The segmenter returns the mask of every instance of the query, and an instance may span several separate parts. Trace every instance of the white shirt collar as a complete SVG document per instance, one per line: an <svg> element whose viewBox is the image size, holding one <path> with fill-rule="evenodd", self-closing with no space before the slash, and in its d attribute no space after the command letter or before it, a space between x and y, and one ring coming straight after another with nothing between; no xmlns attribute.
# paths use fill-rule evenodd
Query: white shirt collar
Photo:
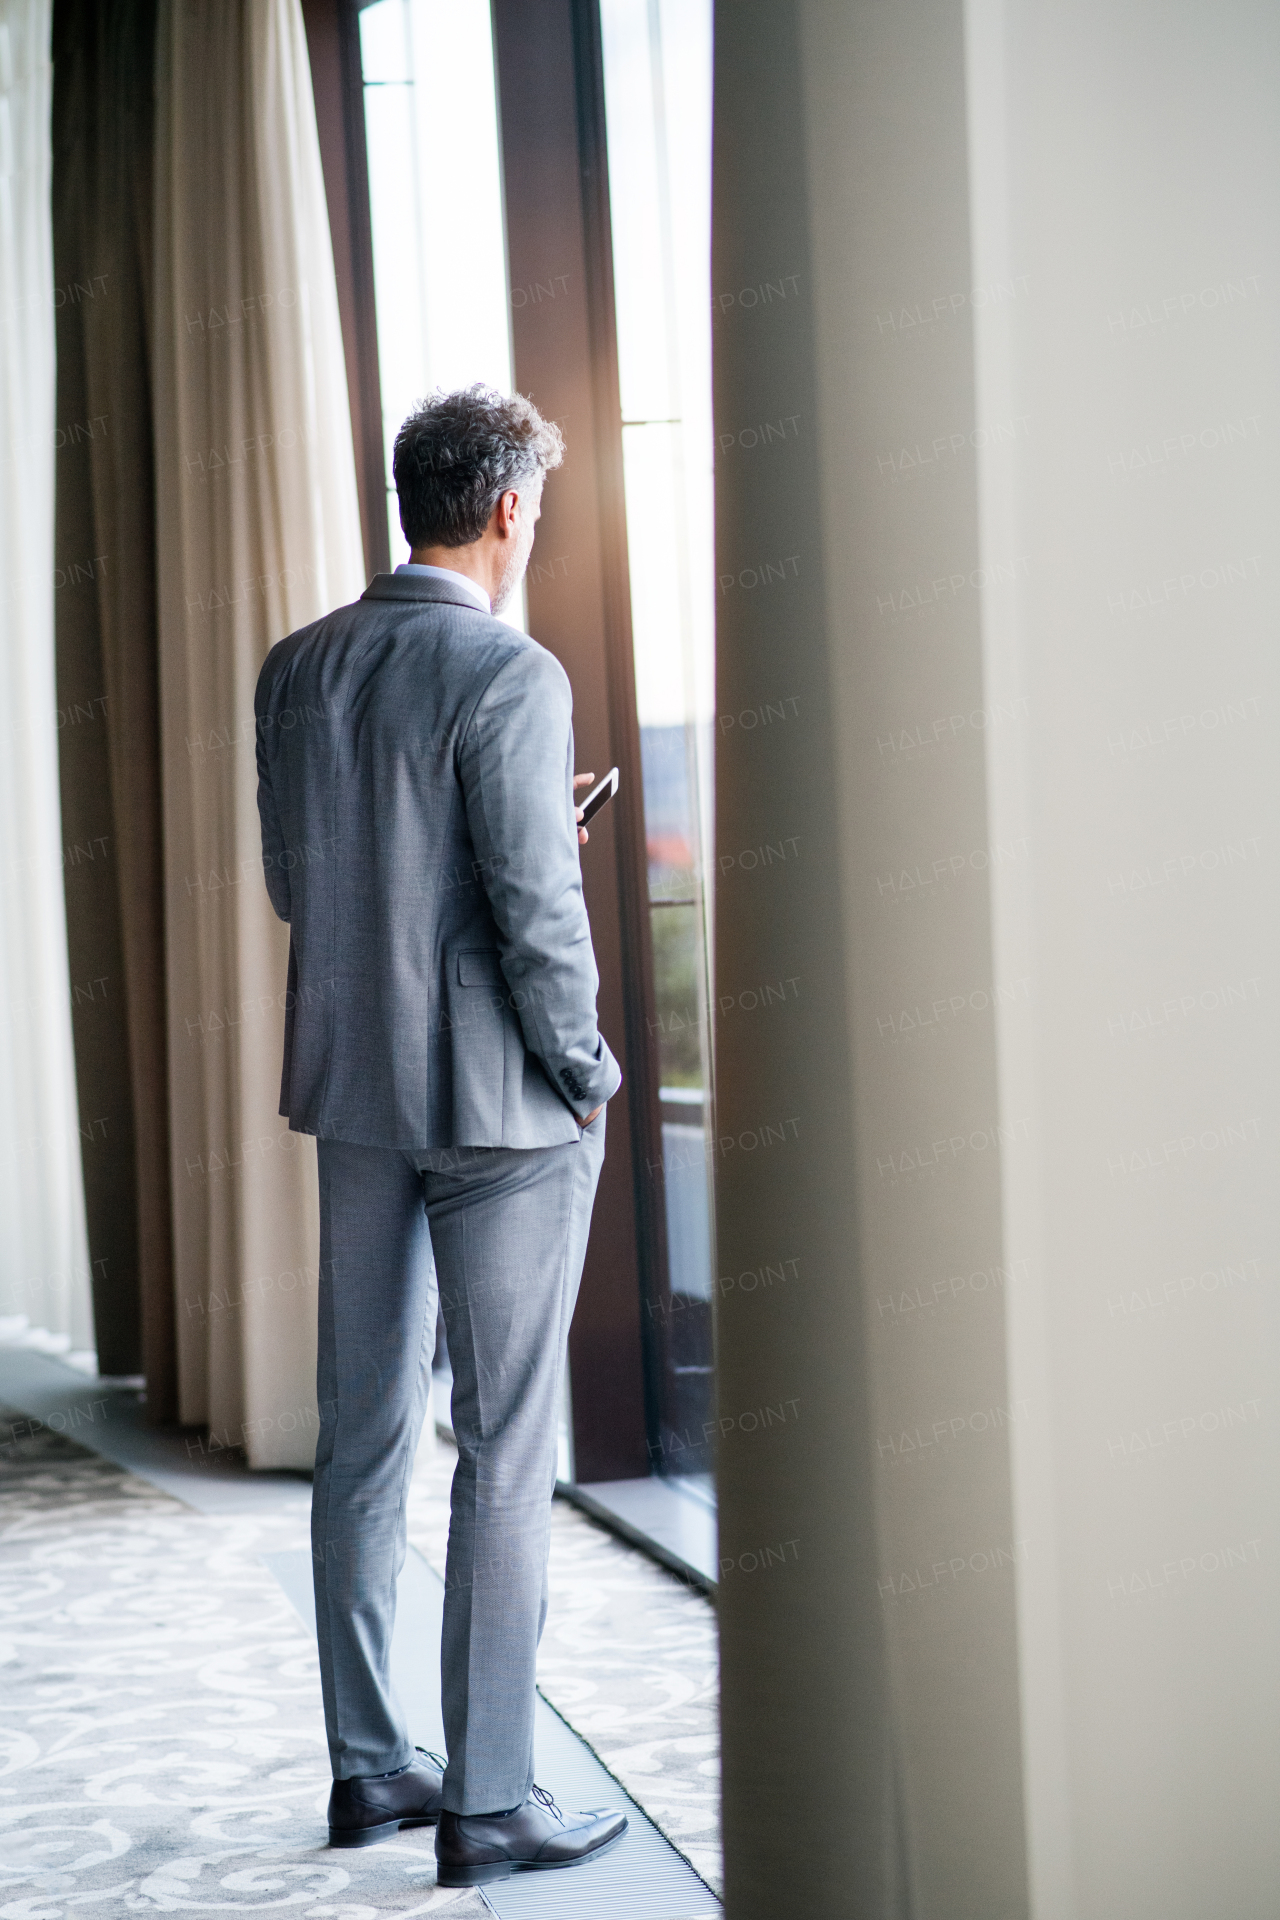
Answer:
<svg viewBox="0 0 1280 1920"><path fill-rule="evenodd" d="M395 569L395 573L435 578L463 591L481 610L491 614L492 608L490 598L474 580L456 570L420 563L399 563Z"/></svg>

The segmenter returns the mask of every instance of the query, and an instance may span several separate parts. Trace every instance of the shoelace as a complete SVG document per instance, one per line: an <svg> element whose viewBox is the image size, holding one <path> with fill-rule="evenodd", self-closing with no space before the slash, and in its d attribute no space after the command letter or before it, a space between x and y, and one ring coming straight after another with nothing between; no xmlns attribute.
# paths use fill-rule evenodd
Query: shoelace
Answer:
<svg viewBox="0 0 1280 1920"><path fill-rule="evenodd" d="M535 1784L532 1788L531 1796L563 1826L565 1822L563 1814L549 1791ZM417 1746L416 1751L436 1764L443 1773L447 1767L447 1757Z"/></svg>
<svg viewBox="0 0 1280 1920"><path fill-rule="evenodd" d="M565 1825L564 1816L550 1792L535 1784L532 1788L532 1797L549 1812L554 1815L561 1825Z"/></svg>

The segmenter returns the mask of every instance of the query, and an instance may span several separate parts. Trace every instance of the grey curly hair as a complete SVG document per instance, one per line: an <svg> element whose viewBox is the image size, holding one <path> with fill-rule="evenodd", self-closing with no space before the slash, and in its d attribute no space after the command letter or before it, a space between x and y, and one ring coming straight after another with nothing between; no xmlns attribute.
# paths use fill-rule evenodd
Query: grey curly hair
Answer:
<svg viewBox="0 0 1280 1920"><path fill-rule="evenodd" d="M429 546L460 547L479 539L502 492L523 486L562 463L565 443L557 425L544 419L530 400L519 394L506 396L480 383L458 392L427 395L404 421L394 443L393 469L404 536L413 549Z"/></svg>

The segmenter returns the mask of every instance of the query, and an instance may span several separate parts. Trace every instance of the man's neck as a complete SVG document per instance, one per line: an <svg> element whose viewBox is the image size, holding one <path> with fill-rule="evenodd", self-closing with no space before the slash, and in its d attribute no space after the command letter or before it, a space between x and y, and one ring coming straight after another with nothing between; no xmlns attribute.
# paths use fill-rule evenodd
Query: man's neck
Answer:
<svg viewBox="0 0 1280 1920"><path fill-rule="evenodd" d="M481 589L492 602L495 583L491 577L493 571L492 558L484 551L486 542L480 541L466 546L451 548L436 546L411 549L410 560L412 564L432 566L463 575Z"/></svg>

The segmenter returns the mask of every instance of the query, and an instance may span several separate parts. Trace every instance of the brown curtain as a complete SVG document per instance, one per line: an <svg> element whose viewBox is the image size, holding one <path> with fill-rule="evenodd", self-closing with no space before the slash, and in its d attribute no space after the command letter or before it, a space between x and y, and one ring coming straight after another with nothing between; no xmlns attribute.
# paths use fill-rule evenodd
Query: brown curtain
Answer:
<svg viewBox="0 0 1280 1920"><path fill-rule="evenodd" d="M225 1444L244 1445L255 1465L307 1464L311 1446L316 1256L313 1153L275 1115L286 940L258 883L252 740L252 682L271 642L361 589L365 581L342 338L300 0L220 0L160 9L156 0L56 0L54 12L53 189L57 329L56 618L61 780L76 1063L99 1367L106 1374L145 1374L152 1419L214 1424ZM239 1170L245 1140L278 1149L268 1165ZM221 907L217 875L224 866L249 880Z"/></svg>
<svg viewBox="0 0 1280 1920"><path fill-rule="evenodd" d="M148 322L153 224L151 168L156 0L59 0L54 9L53 194L57 326L56 631L66 894L77 1076L99 1368L105 1374L146 1373L150 1418L172 1420L177 1410L169 1167L156 590L155 495Z"/></svg>

